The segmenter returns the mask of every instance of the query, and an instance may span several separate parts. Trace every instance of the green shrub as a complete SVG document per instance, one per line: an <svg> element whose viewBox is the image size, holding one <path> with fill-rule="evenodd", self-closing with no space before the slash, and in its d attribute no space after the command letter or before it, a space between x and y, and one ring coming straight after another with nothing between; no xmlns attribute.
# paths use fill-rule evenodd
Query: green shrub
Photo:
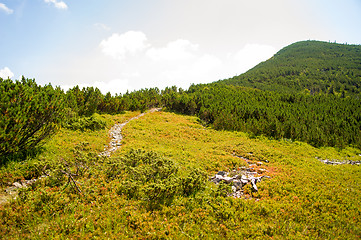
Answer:
<svg viewBox="0 0 361 240"><path fill-rule="evenodd" d="M226 197L231 193L233 192L231 186L232 185L227 184L222 181L223 182L219 182L221 183L217 185L217 188L213 191L212 195L215 197Z"/></svg>
<svg viewBox="0 0 361 240"><path fill-rule="evenodd" d="M62 120L64 115L63 110L63 91L58 87L54 89L51 85L40 86L35 83L35 80L27 79L23 77L21 81L8 79L4 79L0 78L0 110L1 114L0 123L0 157L7 158L12 154L23 152L32 151L47 138L53 134L57 128L57 126Z"/></svg>
<svg viewBox="0 0 361 240"><path fill-rule="evenodd" d="M204 189L205 183L207 176L202 172L198 169L193 169L187 176L180 178L180 182L179 180L181 194L186 195L184 196L189 196L196 193L197 192Z"/></svg>
<svg viewBox="0 0 361 240"><path fill-rule="evenodd" d="M104 119L99 116L101 115L95 114L91 115L93 116L87 117L78 117L72 118L63 123L63 127L73 130L79 130L83 131L87 130L91 130L93 131L103 129L106 127L106 123Z"/></svg>
<svg viewBox="0 0 361 240"><path fill-rule="evenodd" d="M173 161L164 158L153 152L146 152L142 150L131 150L121 159L115 160L109 164L109 166L106 171L107 179L113 179L120 178L121 180L117 188L117 193L120 195L124 195L129 199L137 199L145 202L149 209L157 208L162 204L170 204L176 195L188 196L195 193L203 188L206 176L197 169L190 171L190 174L184 177L180 177L178 173L178 168Z"/></svg>

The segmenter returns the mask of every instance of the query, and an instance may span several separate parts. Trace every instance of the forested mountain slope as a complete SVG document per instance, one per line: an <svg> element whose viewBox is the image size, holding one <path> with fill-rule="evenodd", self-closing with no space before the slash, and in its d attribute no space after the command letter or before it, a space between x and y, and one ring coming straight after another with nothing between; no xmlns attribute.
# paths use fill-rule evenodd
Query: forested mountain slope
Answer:
<svg viewBox="0 0 361 240"><path fill-rule="evenodd" d="M353 95L361 93L361 46L357 45L347 45L315 41L302 41L290 45L282 49L270 59L258 65L244 74L220 82L228 84L257 88L263 90L268 90L282 92L298 92L307 89L313 94L322 92L343 95Z"/></svg>
<svg viewBox="0 0 361 240"><path fill-rule="evenodd" d="M187 114L195 114L206 123L218 129L241 131L256 135L263 135L277 139L286 138L307 142L315 146L335 146L343 148L348 145L360 147L361 131L360 99L361 93L361 46L329 43L314 41L305 41L293 44L281 50L273 57L241 75L230 79L202 85L192 85L186 93L180 92L180 96L169 98L174 100L164 102L170 109Z"/></svg>
<svg viewBox="0 0 361 240"><path fill-rule="evenodd" d="M302 93L281 93L221 84L212 84L210 85L194 85L186 92L163 96L173 101L165 101L166 108L186 114L195 114L206 124L220 130L227 130L247 132L254 136L262 135L276 139L284 138L306 142L314 146L336 146L342 148L351 145L361 148L361 105L359 99L352 97L341 98L331 94L321 94L313 95Z"/></svg>

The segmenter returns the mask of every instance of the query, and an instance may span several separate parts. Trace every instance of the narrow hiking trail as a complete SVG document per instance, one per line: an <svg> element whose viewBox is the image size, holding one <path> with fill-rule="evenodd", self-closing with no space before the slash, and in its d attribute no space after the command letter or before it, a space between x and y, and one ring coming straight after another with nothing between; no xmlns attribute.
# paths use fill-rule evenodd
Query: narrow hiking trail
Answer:
<svg viewBox="0 0 361 240"><path fill-rule="evenodd" d="M130 121L138 119L146 114L151 113L157 112L161 110L161 108L153 108L145 112L140 114L120 124L118 123L113 126L109 131L109 134L111 138L109 144L105 147L103 152L99 153L98 156L103 157L110 157L112 153L119 149L121 145L121 142L123 138L122 133L122 128L126 126ZM42 178L48 177L45 175L43 175L38 178L29 180L23 180L19 182L14 182L1 193L0 194L0 205L7 203L11 199L16 198L18 189L26 187L34 183Z"/></svg>
<svg viewBox="0 0 361 240"><path fill-rule="evenodd" d="M105 147L103 152L99 153L99 156L103 156L110 157L110 155L118 149L120 148L123 137L121 133L123 127L127 125L130 121L138 119L148 113L151 113L156 112L161 110L161 108L152 108L150 110L132 118L123 123L119 124L119 123L116 124L110 129L109 134L111 138L110 142L109 142L108 146Z"/></svg>

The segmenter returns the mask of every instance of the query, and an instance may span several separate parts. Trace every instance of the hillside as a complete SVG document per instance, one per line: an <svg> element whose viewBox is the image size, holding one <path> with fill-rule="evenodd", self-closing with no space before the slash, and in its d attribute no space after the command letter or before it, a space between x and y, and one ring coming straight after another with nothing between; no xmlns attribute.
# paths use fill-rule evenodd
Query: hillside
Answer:
<svg viewBox="0 0 361 240"><path fill-rule="evenodd" d="M106 129L81 131L63 128L44 145L44 151L37 157L21 162L10 162L0 168L0 186L23 179L36 178L45 173L49 175L20 190L17 198L0 204L0 239L47 239L51 238L90 239L96 238L125 239L224 239L332 239L336 238L359 239L361 232L360 225L361 171L358 165L326 165L318 159L331 159L360 161L359 150L350 148L339 151L332 148L318 149L304 143L298 142L268 140L264 138L252 139L239 132L214 131L199 124L197 118L162 111L147 114L138 119L134 119L141 112L128 112L121 114L100 116L107 124ZM258 191L253 191L250 185L243 186L243 195L240 199L226 196L232 190L224 184L215 184L207 179L220 171L230 171L252 167L271 177L258 183ZM122 130L123 137L122 146L108 158L96 156L110 140L107 133L115 123L124 123L133 118ZM69 172L79 189L70 181ZM154 172L155 179L145 177ZM162 173L169 173L161 179Z"/></svg>
<svg viewBox="0 0 361 240"><path fill-rule="evenodd" d="M286 138L292 140L302 141L318 147L329 146L344 148L351 145L361 149L361 107L360 100L352 97L343 98L327 94L312 95L304 93L281 93L222 84L199 85L192 86L187 92L182 92L172 96L172 100L165 103L168 109L187 114L194 114L200 118L204 124L219 130L227 130L247 132L251 136L258 136L263 135L275 139L281 139Z"/></svg>
<svg viewBox="0 0 361 240"><path fill-rule="evenodd" d="M7 239L248 239L361 239L361 208L359 202L361 198L361 109L357 70L357 54L346 53L344 47L359 48L315 42L301 42L287 47L270 60L261 64L238 78L254 75L252 85L248 77L244 86L236 78L209 84L192 85L188 90L169 87L161 91L157 89L144 89L121 95L102 94L99 89L90 87L81 89L77 86L65 92L50 85L41 86L31 79L12 80L0 78L0 186L0 239ZM339 61L323 50L325 45L337 48L341 60L344 56L351 61ZM318 52L304 49L308 43L313 50L319 43Z"/></svg>
<svg viewBox="0 0 361 240"><path fill-rule="evenodd" d="M167 107L178 112L197 115L204 123L217 129L241 131L257 136L263 135L275 139L280 139L284 138L306 142L314 146L332 146L342 148L349 146L361 147L361 106L360 102L361 92L361 46L336 44L314 41L304 41L295 43L281 50L273 57L241 75L230 79L207 84L192 85L185 93L181 92L171 97L164 103Z"/></svg>
<svg viewBox="0 0 361 240"><path fill-rule="evenodd" d="M344 45L340 44L315 41L305 41L292 44L282 49L270 59L261 63L247 72L241 75L220 82L228 84L257 88L263 90L267 90L288 93L293 93L303 91L307 88L312 94L321 93L332 93L342 95L355 95L361 93L361 46L357 45Z"/></svg>

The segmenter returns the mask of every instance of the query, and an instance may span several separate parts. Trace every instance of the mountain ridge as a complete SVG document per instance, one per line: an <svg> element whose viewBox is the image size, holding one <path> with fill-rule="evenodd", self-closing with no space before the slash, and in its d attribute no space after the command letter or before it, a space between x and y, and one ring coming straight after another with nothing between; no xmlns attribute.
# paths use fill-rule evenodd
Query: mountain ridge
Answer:
<svg viewBox="0 0 361 240"><path fill-rule="evenodd" d="M361 46L357 45L348 45L315 41L299 41L283 48L268 60L264 61L248 71L242 74L229 79L217 81L223 83L261 89L261 90L276 91L287 93L293 93L308 90L311 94L322 93L331 93L341 95L357 95L361 93Z"/></svg>

